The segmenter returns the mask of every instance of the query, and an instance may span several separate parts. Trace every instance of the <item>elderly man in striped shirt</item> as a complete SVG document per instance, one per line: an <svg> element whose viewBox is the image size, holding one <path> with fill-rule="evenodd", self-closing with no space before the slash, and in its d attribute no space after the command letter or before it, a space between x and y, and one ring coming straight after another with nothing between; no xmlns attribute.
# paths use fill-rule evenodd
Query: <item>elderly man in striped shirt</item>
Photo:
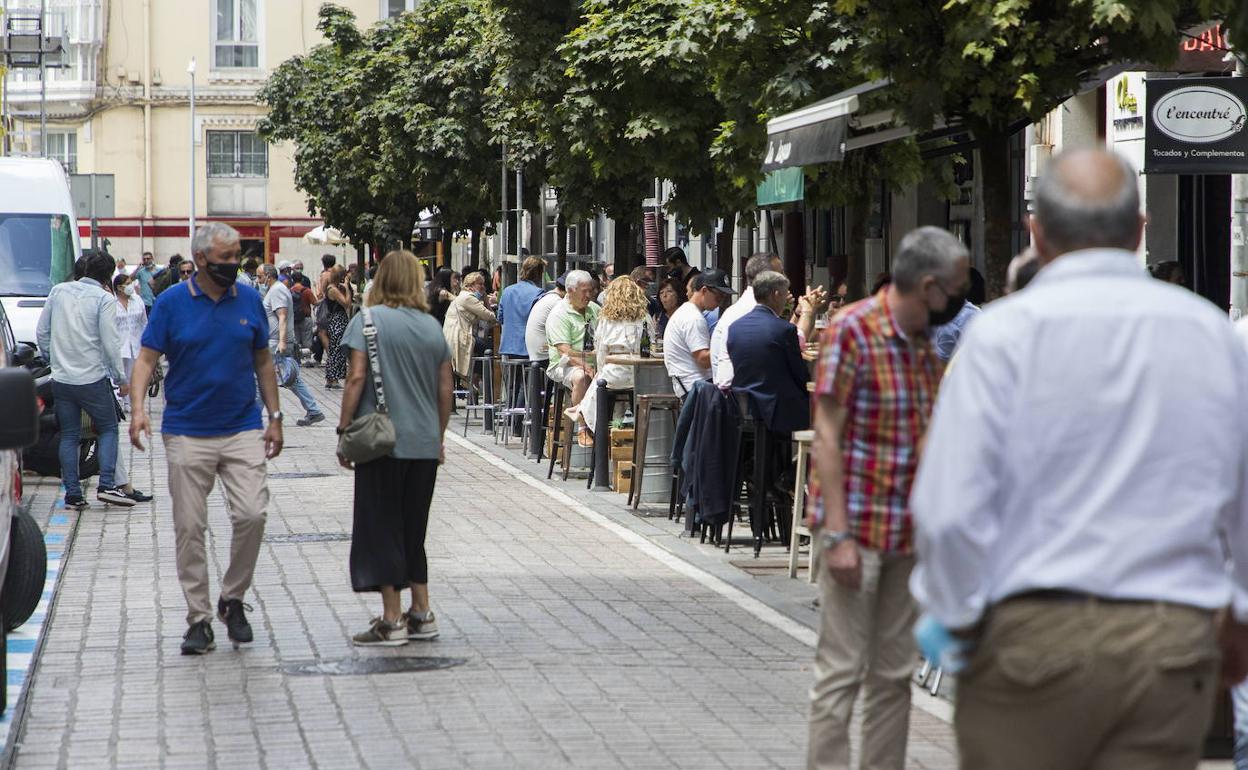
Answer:
<svg viewBox="0 0 1248 770"><path fill-rule="evenodd" d="M910 705L909 678L918 654L911 633L917 611L907 586L914 563L912 522L908 502L921 442L944 368L928 338L928 330L949 321L961 309L969 286L969 255L962 243L945 230L925 226L903 238L894 263L893 282L878 293L840 312L825 334L815 392L815 441L813 453L819 490L812 494L814 526L821 541L825 569L820 575L821 619L811 706L807 768L811 770L849 770L849 726L853 704L860 690L865 690L861 766L875 770L901 770L904 766Z"/></svg>

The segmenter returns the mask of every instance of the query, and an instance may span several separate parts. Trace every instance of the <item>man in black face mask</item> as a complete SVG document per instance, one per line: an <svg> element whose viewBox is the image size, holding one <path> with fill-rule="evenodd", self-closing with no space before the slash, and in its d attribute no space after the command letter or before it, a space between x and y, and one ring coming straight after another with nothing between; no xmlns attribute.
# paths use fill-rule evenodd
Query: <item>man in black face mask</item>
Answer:
<svg viewBox="0 0 1248 770"><path fill-rule="evenodd" d="M227 495L233 532L230 564L223 578L217 613L235 644L254 640L242 600L251 583L259 552L268 501L266 460L277 456L283 444L282 421L266 316L258 293L249 286L236 284L240 262L239 234L232 227L214 221L198 229L192 241L195 275L158 296L142 340L142 350L132 375L132 403L131 442L141 450L151 431L144 404L148 380L162 353L169 359L162 433L167 456L177 550L177 571L188 605L188 629L182 645L182 654L203 654L214 649L208 568L204 536L208 514L207 497L219 475ZM264 427L256 397L257 383L270 419Z"/></svg>
<svg viewBox="0 0 1248 770"><path fill-rule="evenodd" d="M864 767L903 769L916 645L910 632L918 614L908 583L914 565L913 524L908 502L924 431L931 415L943 367L928 338L929 328L954 318L969 288L969 253L955 236L936 227L923 227L903 237L893 263L892 283L881 292L841 310L826 331L817 369L814 420L816 436L812 451L818 487L810 493L815 505L813 531L821 540L824 569L820 573L821 617L810 717L808 768L849 766L849 727L854 699L863 691L866 730L859 745Z"/></svg>

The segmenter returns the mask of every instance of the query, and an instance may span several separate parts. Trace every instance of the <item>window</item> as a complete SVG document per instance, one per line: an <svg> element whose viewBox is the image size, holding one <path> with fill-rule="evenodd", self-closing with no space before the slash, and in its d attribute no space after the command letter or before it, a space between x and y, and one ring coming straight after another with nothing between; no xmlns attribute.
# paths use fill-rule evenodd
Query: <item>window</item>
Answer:
<svg viewBox="0 0 1248 770"><path fill-rule="evenodd" d="M382 18L394 18L406 11L410 11L414 10L417 0L381 0L381 14Z"/></svg>
<svg viewBox="0 0 1248 770"><path fill-rule="evenodd" d="M47 135L47 157L56 159L64 166L68 173L77 173L77 158L76 131L49 131Z"/></svg>
<svg viewBox="0 0 1248 770"><path fill-rule="evenodd" d="M214 28L214 67L219 68L259 68L258 0L215 0L216 9Z"/></svg>
<svg viewBox="0 0 1248 770"><path fill-rule="evenodd" d="M240 131L208 131L207 170L208 176L212 178L267 178L267 146L257 133Z"/></svg>

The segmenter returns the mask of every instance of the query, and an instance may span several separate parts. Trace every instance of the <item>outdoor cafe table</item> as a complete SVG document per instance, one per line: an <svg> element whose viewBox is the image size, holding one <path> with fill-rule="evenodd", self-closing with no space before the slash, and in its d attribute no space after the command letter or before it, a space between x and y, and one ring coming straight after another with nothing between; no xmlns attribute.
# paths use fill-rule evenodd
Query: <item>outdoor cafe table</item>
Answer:
<svg viewBox="0 0 1248 770"><path fill-rule="evenodd" d="M631 367L634 375L634 396L662 394L672 394L674 391L662 357L644 357L633 355L608 355L605 363ZM609 489L610 440L609 429L600 427L594 443L595 460L594 489ZM665 463L669 463L670 454L674 437L669 430L650 431L651 441L641 450L651 457L661 449ZM596 422L597 426L609 426L612 416L608 406L609 400L601 390L598 395ZM660 501L665 500L669 490L662 483L656 491L661 492ZM643 480L634 475L633 484L642 484ZM603 383L596 386L605 390L607 386ZM638 487L638 495L644 491L644 487ZM642 500L650 503L654 500ZM650 451L652 446L656 452Z"/></svg>

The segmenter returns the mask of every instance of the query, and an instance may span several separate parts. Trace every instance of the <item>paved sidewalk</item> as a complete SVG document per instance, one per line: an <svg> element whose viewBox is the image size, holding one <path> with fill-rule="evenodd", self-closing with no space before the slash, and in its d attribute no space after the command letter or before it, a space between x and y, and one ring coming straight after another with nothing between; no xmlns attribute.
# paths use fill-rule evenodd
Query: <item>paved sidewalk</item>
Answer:
<svg viewBox="0 0 1248 770"><path fill-rule="evenodd" d="M163 447L134 457L135 483L158 494L157 502L131 512L87 510L62 567L62 582L17 739L16 767L207 767L790 768L802 765L811 652L800 625L557 492L544 494L501 462L459 442L449 444L450 469L439 479L430 534L431 592L443 634L439 641L385 651L353 649L348 638L379 611L377 598L352 594L346 573L352 480L333 459L335 402L322 399L332 419L314 428L288 427L286 452L271 465L273 502L252 596L257 642L235 653L218 625L219 649L203 659L179 656L185 609L175 570ZM284 674L278 667L298 663L433 656L463 659L459 667L430 672L341 676ZM916 708L909 768L954 768L949 725ZM215 593L228 549L229 530L222 497L215 493L209 518ZM294 396L284 391L285 406L297 417Z"/></svg>

